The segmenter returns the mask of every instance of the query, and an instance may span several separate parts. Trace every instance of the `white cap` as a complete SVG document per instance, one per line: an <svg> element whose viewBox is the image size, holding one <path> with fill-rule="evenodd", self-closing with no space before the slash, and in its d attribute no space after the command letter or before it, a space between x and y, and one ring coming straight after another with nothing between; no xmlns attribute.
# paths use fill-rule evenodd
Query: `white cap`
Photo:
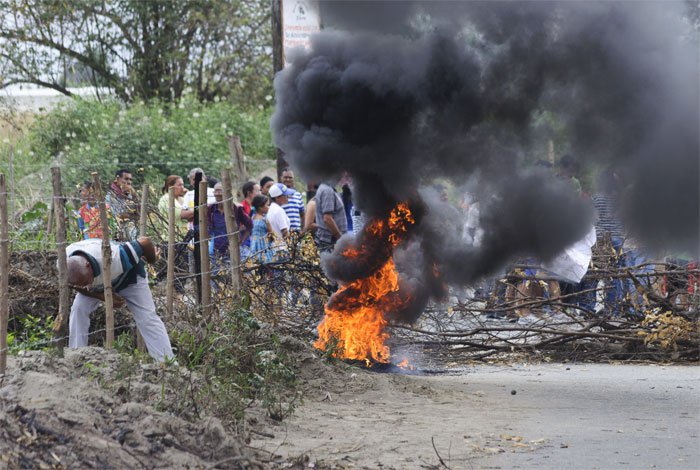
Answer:
<svg viewBox="0 0 700 470"><path fill-rule="evenodd" d="M274 199L283 195L290 196L294 194L294 192L286 187L283 183L276 183L270 187L269 192L269 196Z"/></svg>

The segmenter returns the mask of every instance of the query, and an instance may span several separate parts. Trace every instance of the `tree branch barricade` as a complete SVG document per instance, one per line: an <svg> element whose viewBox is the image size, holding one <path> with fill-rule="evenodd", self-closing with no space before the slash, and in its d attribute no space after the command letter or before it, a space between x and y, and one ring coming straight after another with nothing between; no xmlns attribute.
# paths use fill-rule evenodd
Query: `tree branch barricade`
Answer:
<svg viewBox="0 0 700 470"><path fill-rule="evenodd" d="M596 248L590 269L577 289L553 291L553 279L525 275L524 265L516 264L505 278L462 289L451 288L447 298L431 303L414 325L391 325L391 344L412 349L436 360L453 362L494 359L513 352L541 358L552 357L577 360L697 360L700 341L698 314L697 265L667 261L621 264L602 241ZM259 322L311 341L327 300L336 287L323 273L318 253L310 235L293 234L288 240L288 257L276 263L260 264L252 260L212 260L214 266L203 273L190 272L187 259L192 249L205 251L199 246L190 247L188 239L174 230L174 197L169 197L168 212L160 213L155 192L151 188L142 197L141 229L161 247L162 258L156 264L147 266L158 311L163 316L174 344L184 340L181 331L207 327L208 323L238 308L248 309ZM10 255L7 293L0 292L8 302L8 343L1 352L47 347L64 338L51 336L31 338L26 333L33 318L40 318L39 325L49 325L58 312L59 278L55 261L59 239L28 240L16 230L8 235ZM112 344L134 336L135 328L131 314L117 309L112 330L99 310L95 315L88 342L93 345ZM194 293L194 279L199 273L211 278L209 298L200 305ZM68 244L78 240L81 235L70 215L72 201L59 195L57 201L68 202L65 217ZM231 242L228 249L237 249L238 224L229 224L225 236ZM103 233L110 233L117 220L106 215ZM225 181L224 204L236 199ZM206 197L197 207L206 211ZM204 232L202 244L209 238Z"/></svg>

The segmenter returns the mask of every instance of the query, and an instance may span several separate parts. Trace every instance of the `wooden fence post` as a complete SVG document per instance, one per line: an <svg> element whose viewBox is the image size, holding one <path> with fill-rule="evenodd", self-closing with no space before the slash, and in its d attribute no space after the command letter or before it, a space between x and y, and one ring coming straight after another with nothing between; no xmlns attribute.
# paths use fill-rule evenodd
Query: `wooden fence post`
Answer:
<svg viewBox="0 0 700 470"><path fill-rule="evenodd" d="M206 181L199 182L199 202L198 200L199 210L198 214L199 222L199 246L202 280L202 298L201 303L203 314L207 319L210 318L211 310L211 267L209 255L208 215L207 204L207 188L208 186Z"/></svg>
<svg viewBox="0 0 700 470"><path fill-rule="evenodd" d="M56 230L55 234L57 250L57 257L59 288L59 312L53 326L53 335L56 347L60 350L66 345L65 339L68 333L68 324L67 320L69 313L70 288L68 287L67 276L66 237L65 214L65 204L62 192L61 172L59 167L51 167L52 174L53 196L52 203Z"/></svg>
<svg viewBox="0 0 700 470"><path fill-rule="evenodd" d="M5 374L7 361L7 329L9 313L9 251L8 220L7 187L5 175L0 172L0 376Z"/></svg>
<svg viewBox="0 0 700 470"><path fill-rule="evenodd" d="M193 244L194 248L193 252L194 270L194 277L197 297L197 301L201 306L202 300L202 271L200 251L200 231L198 230L194 230L193 239ZM198 227L199 218L200 183L203 179L204 174L198 171L195 175L194 184L194 208L193 223L194 227Z"/></svg>
<svg viewBox="0 0 700 470"><path fill-rule="evenodd" d="M231 277L232 283L232 290L234 298L238 298L240 294L241 279L240 238L239 234L240 226L233 211L233 205L230 172L228 168L223 170L222 175L224 194L224 208L225 218L229 248Z"/></svg>
<svg viewBox="0 0 700 470"><path fill-rule="evenodd" d="M553 166L555 165L555 160L554 145L553 140L549 140L548 142L547 149L547 159L549 163Z"/></svg>
<svg viewBox="0 0 700 470"><path fill-rule="evenodd" d="M166 292L166 310L169 318L172 318L174 311L174 284L175 278L174 274L175 270L175 222L175 188L171 186L168 191L168 234L167 269Z"/></svg>
<svg viewBox="0 0 700 470"><path fill-rule="evenodd" d="M149 189L148 184L144 184L142 190L142 196L140 209L139 228L139 236L146 236L147 225L148 207L148 201ZM147 350L143 338L141 334L137 328L136 335L137 349L142 352L146 352Z"/></svg>
<svg viewBox="0 0 700 470"><path fill-rule="evenodd" d="M147 236L146 232L147 228L148 204L148 193L149 189L148 184L144 184L143 186L141 204L140 208L139 231L139 236Z"/></svg>
<svg viewBox="0 0 700 470"><path fill-rule="evenodd" d="M9 202L10 206L8 219L8 223L12 222L14 226L15 208L15 182L14 159L14 146L10 144L9 151L9 173L10 195Z"/></svg>
<svg viewBox="0 0 700 470"><path fill-rule="evenodd" d="M114 339L114 322L113 295L111 283L111 249L110 242L111 238L105 201L98 173L92 171L92 175L96 198L98 202L102 235L102 253L103 263L102 267L103 277L106 318L105 322L106 326L106 335L105 348L110 349L113 347Z"/></svg>
<svg viewBox="0 0 700 470"><path fill-rule="evenodd" d="M240 187L240 185L248 180L248 174L245 162L243 150L239 136L228 136L229 152L230 152L231 162L234 174L234 179L231 184L235 183L236 188Z"/></svg>

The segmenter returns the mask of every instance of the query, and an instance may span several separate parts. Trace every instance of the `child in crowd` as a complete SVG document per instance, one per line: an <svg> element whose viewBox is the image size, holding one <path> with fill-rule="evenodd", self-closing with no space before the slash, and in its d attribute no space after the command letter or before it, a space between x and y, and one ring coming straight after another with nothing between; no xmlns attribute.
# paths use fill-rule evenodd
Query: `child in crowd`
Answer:
<svg viewBox="0 0 700 470"><path fill-rule="evenodd" d="M251 236L250 250L251 254L250 259L256 262L265 264L272 261L272 251L270 250L269 235L272 231L265 217L270 207L270 202L268 197L261 195L253 197L252 204L255 211L253 218L253 226Z"/></svg>

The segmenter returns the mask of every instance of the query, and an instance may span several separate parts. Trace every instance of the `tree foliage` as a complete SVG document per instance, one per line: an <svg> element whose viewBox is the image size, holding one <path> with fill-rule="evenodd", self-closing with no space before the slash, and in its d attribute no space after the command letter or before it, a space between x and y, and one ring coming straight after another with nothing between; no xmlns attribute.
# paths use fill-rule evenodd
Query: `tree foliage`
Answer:
<svg viewBox="0 0 700 470"><path fill-rule="evenodd" d="M54 89L70 96L69 86L88 84L110 93L125 102L160 100L177 102L189 89L201 101L210 101L216 96L227 96L242 104L258 103L271 92L272 67L271 60L270 7L265 0L0 0L0 88L15 84L29 83Z"/></svg>

